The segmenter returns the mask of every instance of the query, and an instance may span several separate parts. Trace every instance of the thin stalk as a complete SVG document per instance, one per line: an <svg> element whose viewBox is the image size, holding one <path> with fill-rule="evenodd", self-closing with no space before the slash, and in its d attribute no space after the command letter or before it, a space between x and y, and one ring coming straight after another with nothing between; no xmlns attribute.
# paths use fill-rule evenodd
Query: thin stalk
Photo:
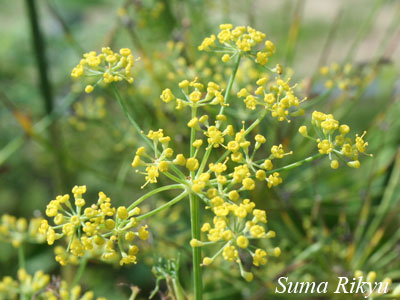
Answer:
<svg viewBox="0 0 400 300"><path fill-rule="evenodd" d="M181 200L189 194L187 193L189 192L185 191L179 195L168 202L147 213L143 214L136 218L139 221L147 218L152 216L165 209L175 204Z"/></svg>
<svg viewBox="0 0 400 300"><path fill-rule="evenodd" d="M244 134L244 136L245 136L251 132L262 120L267 115L268 111L269 110L265 109L262 115L257 118L247 129Z"/></svg>
<svg viewBox="0 0 400 300"><path fill-rule="evenodd" d="M331 25L325 42L321 51L317 65L314 75L318 74L319 68L326 64L328 58L330 54L330 50L332 49L332 45L334 41L339 25L343 12L343 8L341 7L337 12Z"/></svg>
<svg viewBox="0 0 400 300"><path fill-rule="evenodd" d="M183 185L187 185L187 181L184 179L179 178L175 176L168 172L164 172L163 174L169 178L174 181L182 184Z"/></svg>
<svg viewBox="0 0 400 300"><path fill-rule="evenodd" d="M201 300L203 292L202 289L202 281L201 258L201 247L192 247L193 276L194 294L194 300ZM189 194L190 202L191 229L192 239L200 239L200 228L199 205L199 200L195 194Z"/></svg>
<svg viewBox="0 0 400 300"><path fill-rule="evenodd" d="M51 2L51 1L47 0L46 3L48 8L50 12L60 24L64 32L64 35L66 39L71 45L79 56L85 51L83 49L75 38L67 23L62 16Z"/></svg>
<svg viewBox="0 0 400 300"><path fill-rule="evenodd" d="M241 56L239 53L236 58L233 70L228 83L226 91L224 97L224 105L221 106L219 113L219 115L222 115L224 112L225 108L228 103L228 99L229 100L232 88L237 72L238 68L240 64ZM216 127L218 128L221 126L221 122L219 120Z"/></svg>
<svg viewBox="0 0 400 300"><path fill-rule="evenodd" d="M385 2L385 0L376 0L373 5L367 18L361 27L361 28L355 39L352 44L348 52L344 61L345 63L351 61L359 45L362 40L368 33L374 20L374 17L378 11L382 6Z"/></svg>
<svg viewBox="0 0 400 300"><path fill-rule="evenodd" d="M116 86L113 82L111 84L114 94L118 101L125 115L129 121L140 135L146 143L151 149L155 149L152 143L147 137L144 133L140 126L137 123L134 118L129 111Z"/></svg>
<svg viewBox="0 0 400 300"><path fill-rule="evenodd" d="M84 257L85 258L82 258L78 269L76 273L73 281L71 285L73 287L77 285L82 277L87 265L88 259Z"/></svg>
<svg viewBox="0 0 400 300"><path fill-rule="evenodd" d="M204 155L201 163L199 168L197 172L197 176L199 176L203 171L207 162L213 147L211 146L213 145L209 145L209 146L206 151L205 155Z"/></svg>
<svg viewBox="0 0 400 300"><path fill-rule="evenodd" d="M176 300L184 300L186 299L184 291L178 279L178 278L173 277L172 280L172 285L175 297L176 297Z"/></svg>
<svg viewBox="0 0 400 300"><path fill-rule="evenodd" d="M201 261L201 247L192 247L192 253L193 275L193 280L194 300L202 300L202 286ZM189 194L190 204L191 235L192 239L200 239L200 227L199 204L199 199L192 193ZM193 143L195 139L195 135L196 133L194 128L191 129L190 144L190 156L193 157L195 150ZM196 118L197 109L196 107L192 107L192 118ZM195 178L195 171L190 172L192 180Z"/></svg>
<svg viewBox="0 0 400 300"><path fill-rule="evenodd" d="M25 259L24 255L23 244L21 244L18 248L18 255L19 269L25 269ZM26 296L21 288L19 295L19 299L22 300L28 300L27 294Z"/></svg>
<svg viewBox="0 0 400 300"><path fill-rule="evenodd" d="M24 250L24 246L22 243L18 248L18 261L19 269L25 269L25 259ZM27 296L24 294L22 290L20 292L20 300L27 300Z"/></svg>
<svg viewBox="0 0 400 300"><path fill-rule="evenodd" d="M185 187L181 184L172 184L174 185L169 185L158 188L151 191L142 196L134 202L128 207L128 211L131 210L137 206L145 200L150 197L154 195L163 191L175 189L182 189Z"/></svg>
<svg viewBox="0 0 400 300"><path fill-rule="evenodd" d="M311 156L304 159L288 165L281 168L279 168L266 172L267 174L271 174L275 172L278 172L290 170L300 166L307 162L310 162L324 155L320 153Z"/></svg>
<svg viewBox="0 0 400 300"><path fill-rule="evenodd" d="M195 152L195 149L193 145L193 143L195 139L195 128L193 127L191 128L190 143L190 157L194 157L193 156ZM191 114L192 119L196 117L197 113L197 107L194 106L192 109L192 116ZM192 172L192 180L193 178L194 172Z"/></svg>
<svg viewBox="0 0 400 300"><path fill-rule="evenodd" d="M18 248L18 260L19 268L21 269L25 269L25 259L24 250L24 246L22 243Z"/></svg>
<svg viewBox="0 0 400 300"><path fill-rule="evenodd" d="M369 253L371 252L374 245L374 238L376 235L380 225L384 218L390 207L395 205L397 199L394 197L395 191L400 181L400 151L398 151L396 157L395 165L389 180L389 182L384 192L382 200L376 211L376 214L372 220L364 237L358 248L355 257L357 258L353 262L355 267L361 266L368 257ZM395 198L393 203L392 198Z"/></svg>
<svg viewBox="0 0 400 300"><path fill-rule="evenodd" d="M286 44L285 64L283 65L287 66L292 64L295 52L296 43L299 35L301 21L304 10L305 4L305 0L297 0L290 27L289 32L287 46Z"/></svg>
<svg viewBox="0 0 400 300"><path fill-rule="evenodd" d="M115 84L111 82L111 84L114 94L118 101L125 115L129 121L140 135L148 146L152 149L154 150L155 149L153 144L147 137L144 133L144 132L139 125L138 125L133 116L129 111L129 110L121 96ZM177 175L181 177L181 180L185 178L184 174L175 166L171 164L170 166L172 170L174 170Z"/></svg>

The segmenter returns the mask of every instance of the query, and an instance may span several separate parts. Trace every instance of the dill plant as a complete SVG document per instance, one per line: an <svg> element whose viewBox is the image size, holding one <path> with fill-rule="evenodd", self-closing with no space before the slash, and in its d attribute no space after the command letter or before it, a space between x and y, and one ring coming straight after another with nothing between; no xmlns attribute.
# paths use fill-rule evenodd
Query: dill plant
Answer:
<svg viewBox="0 0 400 300"><path fill-rule="evenodd" d="M73 202L68 194L58 196L47 205L46 214L52 221L41 219L37 238L46 239L49 246L61 239L66 239L66 247L56 246L56 259L60 264L79 263L84 267L87 260L93 258L125 265L137 263L138 244L136 239L148 240L150 227L144 223L158 213L184 201L190 201L191 237L193 285L194 299L199 300L203 297L202 269L214 263L220 263L220 259L237 266L241 276L247 281L253 280L253 272L242 261L243 256L250 257L255 268L265 265L269 258L279 257L281 249L262 242L276 237L273 224L267 227L267 212L257 207L248 194L259 185L271 189L283 183L283 173L326 155L333 170L342 163L354 168L360 168L359 154L365 154L368 143L364 141L365 132L352 138L349 125L341 124L332 115L316 111L312 113L311 127L301 126L298 133L315 143L315 153L299 161L282 164L293 152L281 144L268 146L268 134L259 131L259 125L269 117L275 122L290 122L291 118L304 114L301 104L307 100L296 97L296 87L280 65L268 67L269 58L276 51L274 43L266 39L265 34L250 27L221 24L219 34L206 37L198 48L218 57L222 64L233 64L228 82L202 82L199 77L183 79L176 87L171 86L163 90L160 100L189 116L187 120L188 146L184 154L174 150L174 138L162 129L149 129L145 131L128 110L125 100L121 97L117 83L124 80L131 84L134 80L132 73L135 61L130 49L124 48L117 53L106 47L99 53L92 51L85 54L80 62L72 71L71 76L77 79L85 77L85 93L92 93L97 86L109 85L126 116L146 144L136 149L131 166L144 176L142 189L151 189L128 206L114 206L110 198L101 191L97 200L89 204L84 198L87 186L75 186L72 190ZM272 74L259 76L251 86L239 87L236 95L232 92L238 70L246 59ZM179 195L150 211L144 212L139 208L140 204L158 194L171 190L179 190ZM253 120L247 122L236 119L226 112L237 105L243 105ZM155 187L163 175L171 184ZM177 299L183 299L183 290L177 287ZM44 275L38 274L42 283L50 280ZM19 277L22 282L27 276L22 270ZM161 269L156 269L164 278L168 275ZM204 209L208 212L207 217L199 213ZM21 242L10 238L17 247Z"/></svg>

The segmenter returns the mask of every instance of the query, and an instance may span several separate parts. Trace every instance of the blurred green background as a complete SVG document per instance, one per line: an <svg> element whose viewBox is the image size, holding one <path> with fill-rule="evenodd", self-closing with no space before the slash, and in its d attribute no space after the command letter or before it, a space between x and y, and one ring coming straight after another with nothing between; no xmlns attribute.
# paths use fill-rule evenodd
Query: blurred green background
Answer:
<svg viewBox="0 0 400 300"><path fill-rule="evenodd" d="M71 80L70 73L84 52L110 46L114 49L129 47L140 57L133 87L123 86L122 91L145 130L163 128L178 141L184 139L181 127L187 122L160 103L159 96L162 90L197 74L205 81L217 77L227 78L220 66L196 50L205 36L218 32L218 24L250 25L263 32L276 44L277 52L271 64L279 63L294 70L293 79L301 84L302 94L310 98L306 115L289 124L266 123L264 129L271 143L283 143L296 153L285 162L296 161L316 152L315 145L306 142L297 132L298 127L309 120L310 113L314 110L332 113L359 134L368 129L369 152L374 154L373 158L364 157L360 170L343 167L335 171L330 169L326 159L283 174L284 184L273 190L257 190L251 195L254 202L268 211L269 227L278 233L274 243L282 248L282 256L258 271L253 284L245 284L236 273L231 279L229 266L205 270L206 299L275 299L274 288L278 275L286 274L293 280L331 280L343 274L353 274L355 270L377 271L379 278L391 277L394 282L400 282L400 237L397 230L399 225L400 121L399 69L400 65L400 3L394 0L336 0L202 1L198 0L66 1L35 0L41 33L45 42L42 54L46 61L50 95L46 103L43 93L26 1L0 1L0 212L28 218L41 215L47 203L57 195L67 193L76 184L86 184L92 199L101 189L118 204L128 204L144 192L139 189L144 180L129 167L135 150L141 143L108 90L100 90L89 96L84 94L80 85ZM188 257L189 222L187 207L183 205L175 214L160 216L149 224L156 234L138 265L121 269L91 261L82 281L83 286L111 299L121 299L129 292L125 286L116 286L120 282L137 285L142 289L140 297L147 298L156 281L151 272L151 264L159 251L169 259L181 252L181 280L184 288L190 290L190 265ZM60 268L54 260L52 248L45 245L33 245L27 249L27 269L32 272L39 269L71 279L75 267ZM346 88L325 89L326 79L319 74L319 67L333 63L352 64L357 84ZM15 275L17 256L11 245L0 243L0 276ZM241 79L243 85L251 83L254 70L243 68ZM238 110L238 121L246 117ZM292 299L290 295L280 295L281 299ZM339 83L346 79L340 77L333 80Z"/></svg>

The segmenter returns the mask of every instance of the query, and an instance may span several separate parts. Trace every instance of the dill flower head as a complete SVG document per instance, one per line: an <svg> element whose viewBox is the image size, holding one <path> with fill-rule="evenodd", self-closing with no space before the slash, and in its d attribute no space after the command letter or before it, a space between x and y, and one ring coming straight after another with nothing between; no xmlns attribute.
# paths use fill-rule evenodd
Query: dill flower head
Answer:
<svg viewBox="0 0 400 300"><path fill-rule="evenodd" d="M60 281L57 279L50 280L50 276L42 271L41 270L37 271L32 275L28 274L25 269L19 269L17 273L17 280L9 276L3 277L0 283L0 299L14 300L19 299L55 300L69 300L73 299L80 300L88 300L92 299L101 300L107 300L103 297L94 298L94 292L90 291L82 292L82 288L78 285L71 287L64 281Z"/></svg>
<svg viewBox="0 0 400 300"><path fill-rule="evenodd" d="M132 263L136 263L136 255L140 249L132 243L136 236L142 240L146 240L149 236L147 229L147 225L140 226L135 216L140 215L140 211L139 207L127 208L125 206L113 207L111 203L111 199L101 192L96 203L89 206L86 205L86 200L82 197L86 192L86 186L75 186L72 190L74 197L74 202L70 201L70 197L68 194L57 197L48 204L46 210L46 215L53 219L54 225L50 225L47 220L43 220L39 230L42 234L46 234L48 244L51 245L57 240L64 237L68 240L68 247L66 251L59 250L56 254L56 259L60 264L64 265L70 260L66 252L78 257L82 257L86 254L90 256L94 254L103 260L108 261L119 259L121 265Z"/></svg>
<svg viewBox="0 0 400 300"><path fill-rule="evenodd" d="M209 201L210 205L209 207L213 212L215 216L211 224L206 222L202 225L201 230L206 236L207 241L203 242L193 238L190 243L192 247L199 247L215 245L220 249L211 257L205 257L203 260L203 265L210 265L218 256L222 256L224 260L238 264L242 275L246 280L251 281L252 277L251 273L244 271L242 261L239 255L241 251L252 257L254 266L259 266L267 263L267 251L263 249L255 247L251 244L258 239L267 239L275 237L275 231L266 231L264 225L267 221L266 211L255 208L255 204L248 199L240 201L238 191L234 190L224 197L217 195ZM268 250L269 255L277 256L280 252L279 248ZM218 194L215 190L208 193Z"/></svg>
<svg viewBox="0 0 400 300"><path fill-rule="evenodd" d="M353 168L360 168L359 154L369 156L373 155L366 152L368 144L364 139L367 132L365 130L361 136L356 134L354 138L349 137L350 127L345 124L341 124L336 120L332 114L326 114L315 110L312 114L312 123L315 133L319 137L315 138L309 135L308 128L302 125L299 129L299 133L317 143L319 153L328 155L331 162L330 167L336 170L339 166L339 160Z"/></svg>
<svg viewBox="0 0 400 300"><path fill-rule="evenodd" d="M367 84L371 81L373 77L364 73L362 68L357 68L347 62L345 65L340 65L335 62L331 64L320 67L320 74L325 80L324 84L326 89L332 89L336 87L341 90L347 92L363 84Z"/></svg>
<svg viewBox="0 0 400 300"><path fill-rule="evenodd" d="M294 116L303 114L304 112L299 106L306 98L300 100L295 94L294 90L298 84L290 85L290 78L285 80L278 76L272 81L264 76L257 80L253 93L252 93L246 88L242 88L237 94L238 98L243 98L243 101L246 107L251 110L262 107L266 110L270 112L272 117L276 118L280 121L291 121L287 118L291 115Z"/></svg>
<svg viewBox="0 0 400 300"><path fill-rule="evenodd" d="M219 250L211 257L204 257L203 265L211 264L219 255L227 261L238 264L242 275L247 280L251 280L252 276L250 272L245 271L240 258L239 253L243 251L253 258L254 267L267 263L267 253L274 256L281 251L254 247L253 242L257 240L267 239L275 237L275 232L266 230L264 225L267 221L266 212L255 207L255 203L243 195L248 191L255 190L257 186L263 183L270 188L275 187L282 183L281 174L274 169L275 161L290 155L293 151L286 151L282 144L268 146L267 137L257 133L253 138L250 133L259 121L247 127L243 121L241 130L234 130L235 123L229 123L225 114L219 114L215 116L197 114L201 108L214 104L222 108L226 106L222 94L218 85L210 82L207 89L197 80L192 81L184 80L179 85L186 100L180 100L169 90L165 90L160 97L164 102L181 101L181 106L189 108L196 112L187 124L188 129L194 133L191 145L194 151L188 154L179 153L175 154L170 145L171 138L165 135L163 128L156 131L150 130L146 136L154 147L154 149L138 148L132 162L132 166L145 176L145 183L143 187L150 183L157 183L159 177L163 175L181 184L184 189L200 198L204 204L214 215L213 222L203 224L202 231L207 234L207 240L194 239L190 242L192 247L200 247L208 245L220 245ZM210 154L215 149L222 149L226 150L226 155L216 160L212 160ZM263 118L267 115L268 110L262 110ZM222 100L214 99L221 93ZM267 81L261 80L259 84L263 84ZM255 159L257 151L260 157Z"/></svg>
<svg viewBox="0 0 400 300"><path fill-rule="evenodd" d="M206 37L198 48L201 51L213 51L223 53L221 60L227 62L237 55L245 55L251 58L258 64L264 66L268 63L269 58L275 51L275 45L269 40L267 40L263 43L267 35L249 26L238 26L234 28L232 24L220 24L220 31L217 36L213 34L212 36ZM259 46L263 44L263 48ZM262 48L258 50L257 48Z"/></svg>
<svg viewBox="0 0 400 300"><path fill-rule="evenodd" d="M27 297L32 298L49 284L50 280L50 276L46 274L42 271L37 271L33 276L27 273L25 269L19 269L17 274L17 278L16 280L9 276L3 277L0 283L0 299L15 299L19 296L25 295ZM44 299L43 297L38 299Z"/></svg>
<svg viewBox="0 0 400 300"><path fill-rule="evenodd" d="M86 93L91 93L94 89L95 86L103 82L107 84L114 82L125 80L129 83L133 83L134 79L132 76L131 71L134 64L134 58L130 49L126 48L120 49L119 53L115 53L108 47L104 47L99 54L94 51L89 52L84 54L79 64L75 67L73 69L71 73L71 77L76 78L85 77L89 77L93 79L94 84L86 85L85 90Z"/></svg>
<svg viewBox="0 0 400 300"><path fill-rule="evenodd" d="M0 223L0 240L10 243L15 247L19 247L22 243L44 243L46 239L45 235L40 233L38 230L43 219L41 218L34 218L28 221L24 218L17 218L13 216L5 214L6 215L1 216Z"/></svg>

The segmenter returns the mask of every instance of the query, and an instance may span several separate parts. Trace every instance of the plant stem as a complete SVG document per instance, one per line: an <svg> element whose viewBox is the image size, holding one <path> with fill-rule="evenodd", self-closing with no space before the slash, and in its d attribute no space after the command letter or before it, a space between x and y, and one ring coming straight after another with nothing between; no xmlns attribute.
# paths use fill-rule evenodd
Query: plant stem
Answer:
<svg viewBox="0 0 400 300"><path fill-rule="evenodd" d="M395 164L389 180L388 184L385 189L382 199L379 205L376 209L376 213L369 226L363 238L362 242L358 245L355 257L353 263L353 267L358 268L363 265L363 264L368 257L371 252L376 245L374 242L374 237L376 236L380 229L379 227L386 215L385 215L391 207L396 207L396 202L398 199L394 197L396 188L400 181L400 150L398 150L395 160Z"/></svg>
<svg viewBox="0 0 400 300"><path fill-rule="evenodd" d="M183 300L187 299L185 297L184 291L178 279L178 278L173 277L172 279L172 283L174 294L176 298L176 300Z"/></svg>
<svg viewBox="0 0 400 300"><path fill-rule="evenodd" d="M197 176L199 176L203 171L207 162L213 147L211 146L213 145L209 145L204 156L203 157L202 161L199 168L197 172Z"/></svg>
<svg viewBox="0 0 400 300"><path fill-rule="evenodd" d="M194 294L194 300L202 300L202 285L201 258L201 247L192 247L193 276ZM192 239L200 239L200 229L199 206L199 200L196 195L191 193L189 195L190 201L190 205L191 227Z"/></svg>
<svg viewBox="0 0 400 300"><path fill-rule="evenodd" d="M82 277L87 265L88 259L84 257L81 260L79 267L76 273L73 281L71 285L73 287L78 284L81 278Z"/></svg>
<svg viewBox="0 0 400 300"><path fill-rule="evenodd" d="M164 172L163 174L167 177L174 181L179 183L183 185L187 185L187 181L184 179L179 178L175 176L168 172ZM171 165L170 164L172 170L172 163Z"/></svg>
<svg viewBox="0 0 400 300"><path fill-rule="evenodd" d="M219 115L222 115L224 112L225 108L228 103L228 102L232 88L237 72L238 68L240 64L241 56L239 53L236 58L234 67L228 83L226 91L224 97L224 105L221 106L219 113ZM215 127L219 128L221 124L221 122L219 121L217 121L217 126Z"/></svg>
<svg viewBox="0 0 400 300"><path fill-rule="evenodd" d="M185 187L181 184L172 184L174 185L169 185L158 188L151 191L142 196L134 202L128 207L128 211L132 209L138 205L146 199L152 196L153 195L163 191L175 189L182 189Z"/></svg>
<svg viewBox="0 0 400 300"><path fill-rule="evenodd" d="M22 243L18 248L18 261L19 269L25 269L25 259L24 250L24 246ZM27 300L27 296L21 290L20 295L20 300Z"/></svg>
<svg viewBox="0 0 400 300"><path fill-rule="evenodd" d="M320 153L311 156L304 159L288 165L281 168L276 169L266 172L267 174L271 174L275 172L290 170L292 169L300 166L307 162L310 162L324 155Z"/></svg>
<svg viewBox="0 0 400 300"><path fill-rule="evenodd" d="M111 84L114 94L118 101L125 115L129 121L140 135L149 147L154 150L155 149L153 144L147 137L144 133L144 132L141 128L137 123L132 115L129 111L129 110L121 96L115 84L111 82ZM171 164L171 169L173 169L177 175L184 179L184 175L183 174L177 167Z"/></svg>
<svg viewBox="0 0 400 300"><path fill-rule="evenodd" d="M147 218L152 216L161 211L175 204L181 200L188 195L188 192L186 191L182 193L168 202L147 213L143 214L136 218L139 221Z"/></svg>
<svg viewBox="0 0 400 300"><path fill-rule="evenodd" d="M193 145L193 143L195 139L195 133L196 129L193 127L191 128L190 143L190 157L194 157L193 156L195 152L195 149ZM192 108L192 112L191 117L192 119L196 118L197 114L197 107L195 106L193 107ZM192 173L192 181L194 178L194 172L190 172Z"/></svg>
<svg viewBox="0 0 400 300"><path fill-rule="evenodd" d="M200 267L201 259L201 247L192 247L193 278L194 300L202 300L202 284L201 265ZM200 226L199 205L199 201L197 197L192 193L189 194L190 204L191 233L192 239L200 239ZM193 157L195 152L195 148L193 145L195 138L195 128L191 128L190 143L190 156ZM192 107L192 118L196 118L197 109L196 107ZM191 180L195 180L195 171L191 171Z"/></svg>
<svg viewBox="0 0 400 300"><path fill-rule="evenodd" d="M251 132L262 120L263 119L264 119L268 112L268 111L269 110L265 109L262 115L257 118L247 129L244 134L244 136L245 136Z"/></svg>
<svg viewBox="0 0 400 300"><path fill-rule="evenodd" d="M18 248L18 260L19 268L21 269L25 269L25 259L24 250L24 246L22 243Z"/></svg>
<svg viewBox="0 0 400 300"><path fill-rule="evenodd" d="M154 147L152 143L147 137L144 133L142 129L140 127L136 122L134 118L129 111L120 94L115 84L113 83L111 83L111 84L114 94L118 101L126 116L129 121L134 127L151 149L154 149Z"/></svg>
<svg viewBox="0 0 400 300"><path fill-rule="evenodd" d="M360 30L356 36L345 58L344 63L350 62L358 48L360 43L364 37L368 34L374 21L375 21L374 17L381 8L386 1L382 0L375 0L367 17L363 24L361 26Z"/></svg>

